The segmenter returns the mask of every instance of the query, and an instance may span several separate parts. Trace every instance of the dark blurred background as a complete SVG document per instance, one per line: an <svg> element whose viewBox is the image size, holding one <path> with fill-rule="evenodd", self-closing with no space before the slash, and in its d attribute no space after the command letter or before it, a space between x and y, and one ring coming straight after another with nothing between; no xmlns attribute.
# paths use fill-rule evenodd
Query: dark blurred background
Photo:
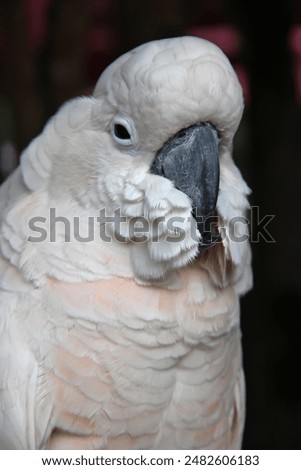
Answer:
<svg viewBox="0 0 301 470"><path fill-rule="evenodd" d="M266 226L275 242L263 237L254 223L252 230L255 285L253 291L242 300L242 322L247 390L247 418L244 442L245 449L301 449L301 345L301 296L300 281L301 251L300 218L301 188L301 1L289 0L265 3L261 0L0 0L0 172L2 180L16 165L21 151L40 130L45 122L65 100L77 95L91 93L99 75L106 65L123 52L145 41L172 36L191 34L207 38L219 45L229 57L237 72L243 86L246 105L244 117L235 141L234 157L245 178L253 190L251 205L259 207L259 220L268 215L275 215L274 219Z"/></svg>

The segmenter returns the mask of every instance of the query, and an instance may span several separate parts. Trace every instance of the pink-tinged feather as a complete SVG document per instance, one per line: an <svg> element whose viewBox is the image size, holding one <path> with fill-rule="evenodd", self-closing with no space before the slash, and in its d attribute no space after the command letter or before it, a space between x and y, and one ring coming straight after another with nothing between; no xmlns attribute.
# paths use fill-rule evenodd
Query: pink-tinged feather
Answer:
<svg viewBox="0 0 301 470"><path fill-rule="evenodd" d="M142 46L121 57L105 71L95 88L94 96L77 98L65 104L21 156L21 164L0 189L0 448L25 449L47 448L56 449L122 449L235 448L240 447L244 420L244 392L239 321L239 296L252 286L249 243L234 243L231 239L231 219L245 216L249 191L231 157L232 141L242 115L243 105L241 88L229 61L215 45L194 37L161 40ZM205 252L199 253L200 233L192 216L192 200L170 180L149 172L157 152L181 130L202 123L212 123L219 135L220 182L216 210L219 220L216 226L223 240ZM90 241L80 243L74 236L66 242L62 221L56 225L55 240L51 240L50 208L70 223L80 216L82 235L88 233L90 217L94 220ZM149 222L148 237L144 243L133 242L129 217L133 215ZM184 236L175 243L166 242L175 216L183 221ZM29 222L42 217L46 238L33 241ZM114 133L114 125L121 120L133 135L126 146ZM118 210L126 222L121 226L106 224L101 209L111 218Z"/></svg>

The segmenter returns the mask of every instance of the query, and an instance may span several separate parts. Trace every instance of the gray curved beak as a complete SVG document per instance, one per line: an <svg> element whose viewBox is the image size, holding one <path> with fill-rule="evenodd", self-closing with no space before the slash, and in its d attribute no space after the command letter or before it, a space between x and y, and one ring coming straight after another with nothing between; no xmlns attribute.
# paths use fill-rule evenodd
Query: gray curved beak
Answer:
<svg viewBox="0 0 301 470"><path fill-rule="evenodd" d="M182 130L167 141L157 154L155 159L151 167L150 172L170 179L178 189L186 194L191 199L193 209L192 213L197 221L198 227L202 237L200 245L201 249L207 248L218 241L218 234L213 219L215 211L219 187L219 170L218 135L216 129L209 123L197 124Z"/></svg>

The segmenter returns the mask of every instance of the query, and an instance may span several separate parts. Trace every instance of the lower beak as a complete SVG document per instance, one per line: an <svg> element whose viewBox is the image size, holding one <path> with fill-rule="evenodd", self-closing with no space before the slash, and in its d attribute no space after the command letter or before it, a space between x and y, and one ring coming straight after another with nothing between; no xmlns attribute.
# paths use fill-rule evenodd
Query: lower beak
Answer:
<svg viewBox="0 0 301 470"><path fill-rule="evenodd" d="M197 124L182 130L166 142L157 154L150 170L153 173L170 179L174 184L177 189L185 193L192 200L193 215L197 221L198 227L202 238L200 244L200 248L207 248L217 241L217 232L212 218L215 212L216 205L219 187L219 168L218 137L216 129L210 124Z"/></svg>

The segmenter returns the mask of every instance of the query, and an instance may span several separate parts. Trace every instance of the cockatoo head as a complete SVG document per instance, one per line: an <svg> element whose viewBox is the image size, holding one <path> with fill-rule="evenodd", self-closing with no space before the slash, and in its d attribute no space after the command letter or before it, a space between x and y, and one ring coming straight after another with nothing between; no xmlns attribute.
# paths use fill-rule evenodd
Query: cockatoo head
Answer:
<svg viewBox="0 0 301 470"><path fill-rule="evenodd" d="M170 179L176 187L190 197L194 211L204 217L212 214L215 208L219 186L219 158L224 150L231 150L232 140L241 118L243 107L241 87L229 62L222 52L212 43L193 37L185 37L152 42L139 47L119 58L102 74L95 89L94 96L98 99L101 107L106 102L106 116L110 115L107 130L111 135L116 151L134 157L130 160L134 169L142 156L142 162L150 172Z"/></svg>
<svg viewBox="0 0 301 470"><path fill-rule="evenodd" d="M143 244L132 243L134 271L141 278L161 278L171 269L186 265L197 256L203 245L210 246L200 226L193 222L191 214L206 217L216 212L226 221L247 207L245 196L248 190L231 158L232 141L243 113L243 101L241 87L229 61L216 45L195 37L181 37L147 43L121 56L104 71L96 85L93 97L78 98L66 104L45 128L42 141L35 141L24 154L22 163L24 179L30 190L39 191L46 187L53 201L69 200L71 206L76 200L82 207L92 210L105 208L108 216L118 209L125 218L142 217L156 225L156 244L154 238L154 228L150 229ZM175 223L169 223L172 217L190 219L182 224L185 234L178 243L168 243L166 237L180 230ZM227 257L235 261L227 236L223 243ZM120 231L127 240L131 234L128 223ZM159 216L166 219L158 223ZM192 234L194 229L197 239Z"/></svg>

